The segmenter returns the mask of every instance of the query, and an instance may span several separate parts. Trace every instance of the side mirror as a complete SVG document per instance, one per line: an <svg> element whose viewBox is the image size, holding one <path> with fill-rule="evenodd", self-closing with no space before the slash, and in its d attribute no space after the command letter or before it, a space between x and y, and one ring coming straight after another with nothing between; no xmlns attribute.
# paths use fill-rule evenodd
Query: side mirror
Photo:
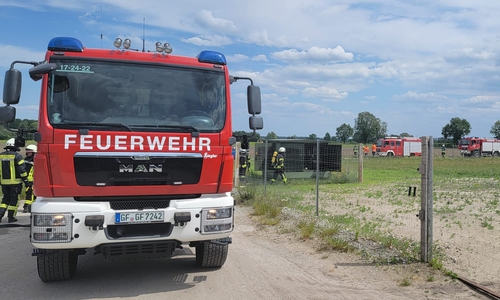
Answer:
<svg viewBox="0 0 500 300"><path fill-rule="evenodd" d="M41 79L43 74L47 74L51 72L56 69L57 69L57 64L55 63L44 63L35 66L30 69L29 72L30 78L31 78L35 81L37 81Z"/></svg>
<svg viewBox="0 0 500 300"><path fill-rule="evenodd" d="M15 107L11 106L6 106L4 107L0 107L0 122L6 123L10 123L15 121L16 111Z"/></svg>
<svg viewBox="0 0 500 300"><path fill-rule="evenodd" d="M25 147L26 141L24 137L16 137L15 140L15 146L18 147Z"/></svg>
<svg viewBox="0 0 500 300"><path fill-rule="evenodd" d="M249 119L249 125L250 129L254 130L258 130L263 129L263 118L258 116L250 116Z"/></svg>
<svg viewBox="0 0 500 300"><path fill-rule="evenodd" d="M5 72L4 84L3 93L3 103L9 105L14 104L18 104L20 99L21 88L22 82L22 74L19 70L11 68Z"/></svg>
<svg viewBox="0 0 500 300"><path fill-rule="evenodd" d="M258 86L250 85L247 88L247 93L248 113L251 114L260 114L261 112L261 94L260 89Z"/></svg>

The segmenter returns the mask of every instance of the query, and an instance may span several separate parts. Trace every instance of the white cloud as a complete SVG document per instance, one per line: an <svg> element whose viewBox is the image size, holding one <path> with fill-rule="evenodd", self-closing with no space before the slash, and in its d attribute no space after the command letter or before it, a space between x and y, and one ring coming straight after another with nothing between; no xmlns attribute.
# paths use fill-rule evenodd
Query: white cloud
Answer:
<svg viewBox="0 0 500 300"><path fill-rule="evenodd" d="M190 37L192 38L185 39L181 39L183 42L199 46L216 46L218 47L227 45L232 44L232 43L231 39L225 36L215 35L203 35L205 36Z"/></svg>
<svg viewBox="0 0 500 300"><path fill-rule="evenodd" d="M400 95L394 95L391 100L402 101L407 101L428 102L448 101L452 100L451 99L444 95L439 94L431 92L432 93L418 93L413 91L409 91L404 94Z"/></svg>
<svg viewBox="0 0 500 300"><path fill-rule="evenodd" d="M267 56L264 54L260 54L258 55L257 55L253 57L252 56L252 61L259 61L268 62Z"/></svg>
<svg viewBox="0 0 500 300"><path fill-rule="evenodd" d="M311 98L317 97L327 101L339 101L339 100L347 97L349 93L345 92L340 92L336 89L322 86L320 87L309 87L304 89L303 92L304 97Z"/></svg>
<svg viewBox="0 0 500 300"><path fill-rule="evenodd" d="M233 22L222 18L218 18L214 17L212 12L207 10L202 10L196 14L197 20L201 26L210 28L218 31L227 33L230 32L236 32L237 28Z"/></svg>
<svg viewBox="0 0 500 300"><path fill-rule="evenodd" d="M344 49L340 46L333 48L326 48L312 47L305 51L300 51L296 49L292 49L271 53L271 57L275 59L289 62L292 61L298 61L302 62L313 61L320 61L326 63L330 62L343 61L351 61L354 56L352 53L346 53Z"/></svg>

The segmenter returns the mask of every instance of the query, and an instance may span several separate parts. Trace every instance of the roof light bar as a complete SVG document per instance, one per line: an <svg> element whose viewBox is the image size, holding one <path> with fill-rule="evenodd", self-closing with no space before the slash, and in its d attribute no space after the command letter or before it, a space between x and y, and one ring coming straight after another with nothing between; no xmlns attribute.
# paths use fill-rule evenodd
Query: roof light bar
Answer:
<svg viewBox="0 0 500 300"><path fill-rule="evenodd" d="M55 37L49 41L48 48L46 49L53 51L58 51L79 52L83 52L84 47L83 43L79 40L75 38L69 37Z"/></svg>
<svg viewBox="0 0 500 300"><path fill-rule="evenodd" d="M165 43L163 44L160 42L156 42L155 45L156 51L161 53L164 52L167 54L173 53L172 52L173 50L170 44L169 43Z"/></svg>
<svg viewBox="0 0 500 300"><path fill-rule="evenodd" d="M199 62L216 64L221 65L227 65L227 62L225 57L222 53L214 51L210 51L206 50L200 53L197 57Z"/></svg>

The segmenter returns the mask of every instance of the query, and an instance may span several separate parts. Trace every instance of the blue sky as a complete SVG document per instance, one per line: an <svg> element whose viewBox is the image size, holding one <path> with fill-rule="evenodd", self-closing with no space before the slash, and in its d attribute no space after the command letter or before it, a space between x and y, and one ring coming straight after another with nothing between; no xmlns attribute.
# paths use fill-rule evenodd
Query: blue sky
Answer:
<svg viewBox="0 0 500 300"><path fill-rule="evenodd" d="M0 0L0 69L7 70L13 60L43 61L48 41L55 36L69 36L79 38L86 47L111 48L115 37L131 38L133 47L142 49L143 25L145 19L145 49L153 50L155 41L169 42L174 50L173 54L193 56L206 49L221 51L226 55L232 76L250 76L261 89L264 127L260 134L264 136L271 131L283 136L335 135L337 127L344 123L354 126L354 121L360 112L368 111L388 124L388 134L410 133L415 136L441 136L441 130L453 117L466 118L472 126L471 135L489 137L491 127L500 117L500 32L500 1L482 0L469 1L461 0L405 1L385 0L343 0L205 1L190 0L176 1L120 0L82 1L65 0L37 1L28 0L18 1ZM23 92L17 110L17 118L37 119L40 83L23 76ZM248 117L245 100L246 82L242 81L232 85L234 122L233 130L248 130ZM27 75L27 67L18 67ZM3 83L4 74L2 70L0 78Z"/></svg>

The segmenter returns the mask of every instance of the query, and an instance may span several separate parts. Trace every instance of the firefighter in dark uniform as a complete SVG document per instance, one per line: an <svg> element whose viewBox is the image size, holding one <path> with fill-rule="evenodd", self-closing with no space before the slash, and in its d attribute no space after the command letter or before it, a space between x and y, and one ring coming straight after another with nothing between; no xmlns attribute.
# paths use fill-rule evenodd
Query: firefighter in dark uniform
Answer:
<svg viewBox="0 0 500 300"><path fill-rule="evenodd" d="M249 155L248 150L244 149L240 149L239 164L239 176L241 181L245 181L247 170L248 170L250 166Z"/></svg>
<svg viewBox="0 0 500 300"><path fill-rule="evenodd" d="M25 186L33 185L27 179L26 165L21 154L18 153L19 148L15 146L15 140L13 137L7 141L4 152L0 153L0 172L1 176L0 183L2 187L3 197L0 207L0 223L7 210L8 214L8 223L16 222L18 220L15 218L17 211L19 195L24 181Z"/></svg>
<svg viewBox="0 0 500 300"><path fill-rule="evenodd" d="M278 151L278 154L275 161L273 165L274 172L274 176L271 180L271 183L274 183L278 177L281 177L283 183L287 183L287 179L285 175L285 156L286 150L284 147L280 147Z"/></svg>
<svg viewBox="0 0 500 300"><path fill-rule="evenodd" d="M33 187L34 165L34 156L37 152L37 145L29 145L25 147L26 157L24 158L26 165L26 169L28 176L28 180L31 184L31 186L25 186L25 201L23 207L23 213L31 212L31 204L35 201L36 197L33 192Z"/></svg>

